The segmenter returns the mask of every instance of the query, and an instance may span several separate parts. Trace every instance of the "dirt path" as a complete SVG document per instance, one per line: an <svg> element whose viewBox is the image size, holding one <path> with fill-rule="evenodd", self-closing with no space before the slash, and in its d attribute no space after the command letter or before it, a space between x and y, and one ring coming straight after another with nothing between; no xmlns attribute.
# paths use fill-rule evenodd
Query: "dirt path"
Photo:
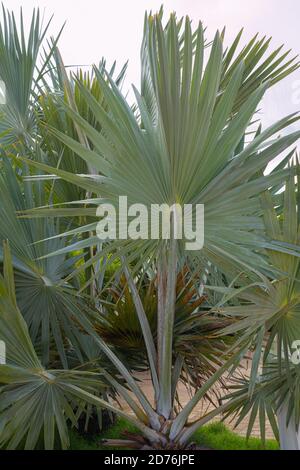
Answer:
<svg viewBox="0 0 300 470"><path fill-rule="evenodd" d="M191 421L198 419L206 413L214 409L214 405L209 404L207 400L202 400L195 408L191 416ZM146 396L153 402L153 391L151 382L150 378L148 374L138 374L137 377L140 381L140 385ZM248 419L247 416L239 425L238 427L234 429L234 423L231 423L229 420L225 421L226 426L233 430L237 433L241 435L246 435L247 431ZM179 392L180 400L182 405L186 404L189 400L190 396L186 388L182 383L179 387ZM258 418L253 427L251 436L260 437L259 423ZM266 437L271 439L275 437L274 436L269 422L267 422ZM121 401L123 407L127 412L131 412L127 404ZM215 421L220 421L221 417L222 416L218 416L212 420Z"/></svg>

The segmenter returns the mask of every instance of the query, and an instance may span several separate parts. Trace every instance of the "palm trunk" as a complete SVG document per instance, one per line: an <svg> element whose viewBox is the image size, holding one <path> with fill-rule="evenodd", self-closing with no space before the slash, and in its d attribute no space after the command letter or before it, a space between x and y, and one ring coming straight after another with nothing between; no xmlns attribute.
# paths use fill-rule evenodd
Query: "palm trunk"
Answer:
<svg viewBox="0 0 300 470"><path fill-rule="evenodd" d="M157 367L159 378L161 378L161 372L163 341L164 314L165 310L166 290L167 279L166 262L166 254L164 250L161 254L157 264L158 264L157 271L157 316L157 340L158 362Z"/></svg>
<svg viewBox="0 0 300 470"><path fill-rule="evenodd" d="M168 420L171 416L173 406L172 399L172 371L173 349L173 336L176 296L176 276L177 254L176 240L173 238L170 242L170 247L168 253L164 253L167 263L163 263L160 275L161 288L158 297L158 310L159 314L158 323L158 346L159 368L159 383L160 391L157 406L158 413Z"/></svg>
<svg viewBox="0 0 300 470"><path fill-rule="evenodd" d="M288 425L287 424L287 419L288 409L287 405L282 405L280 409L278 410L277 415L280 439L280 446L281 450L300 450L300 429L297 433L295 421L292 417Z"/></svg>
<svg viewBox="0 0 300 470"><path fill-rule="evenodd" d="M277 411L277 418L279 434L280 444L280 450L300 450L300 428L297 432L295 420L292 416L287 426L288 405L284 402ZM271 353L276 356L278 361L279 352L278 349L278 336L276 336L271 349ZM283 350L282 352L282 356L285 357Z"/></svg>

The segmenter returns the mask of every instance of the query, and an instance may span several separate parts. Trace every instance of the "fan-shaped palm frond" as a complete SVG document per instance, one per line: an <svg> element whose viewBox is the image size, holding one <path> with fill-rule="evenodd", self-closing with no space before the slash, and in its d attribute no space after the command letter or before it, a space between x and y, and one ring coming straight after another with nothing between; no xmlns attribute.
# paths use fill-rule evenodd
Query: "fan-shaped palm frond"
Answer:
<svg viewBox="0 0 300 470"><path fill-rule="evenodd" d="M99 374L76 370L46 370L37 355L31 341L27 326L17 306L17 300L14 288L13 266L8 246L5 242L4 247L4 261L3 276L0 274L0 337L6 346L6 363L0 366L0 446L9 449L14 449L18 448L33 449L39 444L47 449L53 449L56 444L56 435L58 435L62 448L70 447L68 426L76 426L79 417L78 410L83 411L89 402L90 396L99 407L101 403L100 394L105 392L107 386L102 382ZM84 396L86 392L86 399L77 397L78 389Z"/></svg>
<svg viewBox="0 0 300 470"><path fill-rule="evenodd" d="M256 136L240 153L236 154L236 150L268 85L262 85L252 93L237 111L233 112L235 99L242 85L244 65L239 61L222 99L218 101L223 59L221 38L216 35L203 77L199 63L204 52L203 32L200 25L197 31L198 43L193 60L181 65L178 57L179 49L175 17L171 18L168 33L164 32L159 17L149 17L147 33L147 54L152 57L149 65L159 114L153 122L144 98L135 90L142 122L142 127L110 76L107 83L97 69L95 73L110 111L109 115L84 86L78 82L78 86L90 110L103 129L102 134L68 106L65 110L93 144L93 150L85 148L69 136L53 130L53 134L99 172L104 175L98 188L93 184L93 192L117 205L119 196L127 195L128 205L136 203L144 204L150 210L151 204L205 204L205 239L204 249L190 254L220 265L223 259L233 262L238 260L248 266L266 270L268 266L257 252L265 246L265 241L259 232L263 227L261 218L257 215L260 209L259 194L269 187L281 183L289 170L281 169L269 175L259 175L269 162L295 142L300 134L297 132L268 144L268 139L294 121L295 116L290 116ZM126 244L125 250L135 254L137 261L160 251L163 240L134 240ZM74 175L63 173L56 169L34 163L37 168L53 173L75 183ZM186 56L192 55L190 23L187 19L185 29ZM187 240L177 242L178 250ZM95 244L96 239L91 238L91 244Z"/></svg>
<svg viewBox="0 0 300 470"><path fill-rule="evenodd" d="M274 203L270 194L266 193L262 196L263 202L264 218L270 249L266 250L271 264L278 277L272 281L268 281L265 285L241 289L236 293L242 305L224 308L224 313L228 316L236 314L239 320L225 330L228 334L237 331L245 331L258 333L260 331L267 333L266 347L264 355L266 359L270 351L274 351L275 342L279 361L284 357L288 360L292 351L292 343L300 338L300 321L299 268L299 187L295 180L295 175L299 181L299 164L291 168L291 173L286 183L283 199L283 205L274 207ZM272 249L277 244L281 244L282 249L280 253ZM264 334L258 334L260 346L263 344ZM262 349L257 344L257 351ZM256 358L260 360L260 353Z"/></svg>
<svg viewBox="0 0 300 470"><path fill-rule="evenodd" d="M36 244L38 240L52 237L59 232L59 222L52 219L20 219L17 215L17 211L34 207L37 201L42 202L45 196L44 187L40 184L35 188L28 183L22 185L7 158L4 157L0 178L0 195L1 199L0 212L1 216L0 239L4 240L9 239L13 257L16 281L16 293L19 307L29 327L32 341L41 350L44 364L47 365L50 361L55 359L58 352L62 365L67 366L67 352L71 346L76 350L79 358L81 357L80 348L80 332L88 317L87 308L72 285L65 282L64 278L70 273L73 263L80 261L81 255L74 256L69 259L65 256L58 257L51 259L39 259L50 250L65 246L60 239L50 240L45 244ZM2 252L0 248L0 263L2 263Z"/></svg>
<svg viewBox="0 0 300 470"><path fill-rule="evenodd" d="M100 132L101 127L94 117L81 94L78 82L91 93L95 100L107 109L101 88L93 72L80 70L69 75L57 47L56 47L52 56L51 82L39 97L38 105L39 119L38 123L41 138L40 145L43 151L42 160L60 169L77 174L93 173L90 166L69 148L62 144L60 140L48 131L50 126L78 140L87 146L93 148L92 142L85 139L80 129L68 116L62 104L62 100L67 103ZM52 203L71 200L80 200L86 196L86 191L61 179L55 179L52 186ZM127 63L115 77L116 86L121 86L126 72ZM104 76L106 63L103 59L98 66L99 72ZM109 74L112 78L115 73L116 63L109 69ZM58 83L57 87L53 89L53 83L56 79Z"/></svg>
<svg viewBox="0 0 300 470"><path fill-rule="evenodd" d="M277 274L277 278L260 286L237 288L237 298L241 301L239 305L226 307L222 312L228 317L235 319L234 324L224 329L224 334L242 333L242 337L253 337L253 344L254 352L250 377L244 381L233 396L240 396L240 420L249 412L253 418L250 422L253 426L254 418L259 410L262 437L265 437L266 414L272 421L270 403L277 409L285 400L286 395L290 395L289 402L288 422L292 416L296 427L300 423L298 403L300 399L298 381L299 369L291 361L292 356L295 352L295 344L300 338L299 256L290 250L297 251L299 244L299 164L296 160L296 165L292 166L290 176L286 182L282 205L274 207L271 195L267 193L262 196L263 200L264 218L270 244L281 243L283 249L280 253L271 249L267 250L270 262ZM248 403L242 403L242 393L247 393L249 398ZM266 389L269 396L267 400L264 396ZM257 400L262 401L259 406ZM263 367L262 377L260 371Z"/></svg>
<svg viewBox="0 0 300 470"><path fill-rule="evenodd" d="M276 415L284 406L287 410L285 427L293 426L295 432L299 432L300 416L299 404L300 388L300 370L299 365L293 365L292 363L287 366L286 362L282 362L280 368L278 358L272 358L265 366L261 375L257 378L254 393L249 397L249 389L251 385L247 377L234 379L231 388L231 393L222 399L228 402L228 408L224 414L224 419L231 417L236 422L236 426L244 419L248 417L247 437L250 437L256 419L258 418L263 443L265 443L266 433L266 424L268 419L275 436L279 441L279 435Z"/></svg>
<svg viewBox="0 0 300 470"><path fill-rule="evenodd" d="M51 20L43 27L39 10L34 10L31 21L28 37L26 37L22 9L20 11L20 20L18 25L14 13L5 10L2 5L2 19L0 27L0 80L5 84L5 102L0 108L1 117L0 122L0 140L2 145L18 146L24 150L28 145L32 146L32 140L37 135L36 122L36 110L35 106L41 82L53 53L53 47L46 53L41 64L39 63L41 48L50 24ZM60 32L54 43L59 39Z"/></svg>

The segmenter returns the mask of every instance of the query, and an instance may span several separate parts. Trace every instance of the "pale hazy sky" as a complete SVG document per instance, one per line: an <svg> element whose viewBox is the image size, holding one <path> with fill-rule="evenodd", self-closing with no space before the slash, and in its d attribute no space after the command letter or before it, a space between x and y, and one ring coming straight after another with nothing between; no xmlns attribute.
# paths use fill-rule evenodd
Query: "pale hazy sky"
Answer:
<svg viewBox="0 0 300 470"><path fill-rule="evenodd" d="M129 58L129 65L126 84L128 90L131 83L139 84L139 51L142 34L144 10L156 11L163 2L165 12L176 11L179 16L186 14L197 23L200 18L207 27L207 34L210 39L217 28L221 28L226 24L227 32L227 41L232 40L243 25L245 29L244 37L245 41L257 32L273 37L273 49L284 43L287 49L292 49L295 56L300 53L300 0L251 0L247 2L242 0L164 0L97 0L4 0L4 6L17 12L22 5L25 18L29 18L33 7L38 5L45 13L45 20L54 14L51 30L53 34L59 30L64 21L67 21L59 46L66 65L92 64L97 63L103 55L110 64L115 58L120 66ZM300 110L300 72L297 71L267 94L263 104L262 117L264 123L269 124L289 113Z"/></svg>

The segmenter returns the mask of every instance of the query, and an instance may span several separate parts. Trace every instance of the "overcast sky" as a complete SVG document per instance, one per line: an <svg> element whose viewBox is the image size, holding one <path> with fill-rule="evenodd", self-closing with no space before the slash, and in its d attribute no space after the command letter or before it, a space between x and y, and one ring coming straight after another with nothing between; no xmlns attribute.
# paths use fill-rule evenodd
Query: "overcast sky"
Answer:
<svg viewBox="0 0 300 470"><path fill-rule="evenodd" d="M58 31L63 23L67 22L60 43L60 49L66 65L89 65L98 62L103 55L109 64L116 59L120 66L129 58L129 65L126 86L128 90L131 83L139 84L139 51L142 34L144 13L146 9L156 11L161 4L161 0L22 0L4 0L4 6L17 12L22 5L25 18L29 18L33 7L38 6L45 12L45 20L54 14L51 30L53 34ZM300 53L300 0L252 0L248 2L240 0L164 0L165 12L176 11L179 16L187 14L196 24L200 18L207 27L207 35L211 38L217 29L226 25L228 41L232 40L243 25L245 29L244 42L257 32L263 35L273 36L272 45L274 49L284 43L287 49L291 49L295 55ZM267 94L263 104L262 117L264 124L269 124L285 115L300 109L300 72L297 71Z"/></svg>

